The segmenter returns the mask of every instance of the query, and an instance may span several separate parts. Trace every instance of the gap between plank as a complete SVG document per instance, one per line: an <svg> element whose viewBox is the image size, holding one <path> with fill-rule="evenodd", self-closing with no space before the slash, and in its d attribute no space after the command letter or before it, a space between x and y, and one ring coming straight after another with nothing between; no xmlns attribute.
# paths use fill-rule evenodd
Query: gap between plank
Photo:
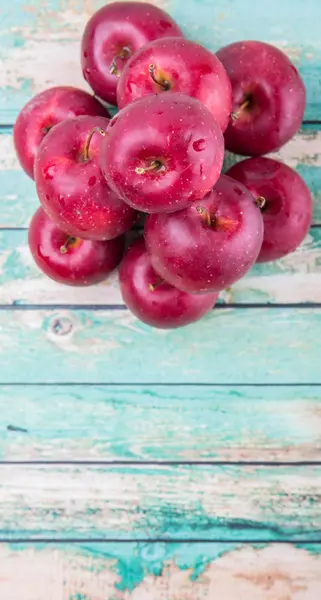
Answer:
<svg viewBox="0 0 321 600"><path fill-rule="evenodd" d="M126 304L74 304L70 303L52 304L13 304L0 304L0 311L33 311L48 310L52 311L61 310L84 310L101 311L128 310ZM226 309L285 309L290 308L302 310L309 309L321 309L321 302L312 303L308 302L306 303L268 303L264 304L260 303L236 303L216 304L213 310L218 311Z"/></svg>
<svg viewBox="0 0 321 600"><path fill-rule="evenodd" d="M0 232L15 232L28 231L28 227L26 226L1 226L0 224ZM132 229L132 231L136 231L142 233L143 233L144 227L139 225L134 225ZM321 228L321 223L312 223L311 222L310 229L314 229Z"/></svg>
<svg viewBox="0 0 321 600"><path fill-rule="evenodd" d="M140 544L154 544L158 543L175 544L195 544L199 543L206 544L211 544L215 543L224 544L244 544L254 546L257 544L290 544L298 546L303 545L321 545L321 536L315 540L303 538L299 540L291 538L284 538L281 540L273 540L264 538L260 539L245 539L237 540L234 538L215 538L211 539L195 538L190 539L178 538L126 538L119 539L115 538L48 538L44 537L36 538L16 538L6 537L0 538L0 544L8 544L12 545L17 544L61 544L65 545L70 544L75 544L79 545L88 544Z"/></svg>
<svg viewBox="0 0 321 600"><path fill-rule="evenodd" d="M233 389L237 387L247 388L266 387L321 387L321 382L264 382L260 383L228 382L217 383L201 382L117 382L113 381L109 382L70 382L50 382L52 381L44 382L0 382L0 387L21 386L35 387L56 386L61 387L86 386L90 387L94 386L101 387L152 387L212 387L228 387Z"/></svg>
<svg viewBox="0 0 321 600"><path fill-rule="evenodd" d="M158 461L138 460L119 460L114 460L52 460L40 460L30 461L16 460L0 461L0 467L20 466L74 466L72 465L85 466L105 467L112 466L153 466L157 467L162 466L199 466L203 467L230 466L242 466L246 467L256 466L272 468L279 467L300 467L321 466L321 460L303 461L245 461L213 460L198 460L194 461L180 460L162 460Z"/></svg>
<svg viewBox="0 0 321 600"><path fill-rule="evenodd" d="M11 132L14 126L14 123L5 123L1 124L0 122L0 134L2 130L6 132ZM307 119L302 121L301 127L304 126L308 125L308 126L312 125L316 125L317 126L321 124L321 121L319 120L311 120Z"/></svg>

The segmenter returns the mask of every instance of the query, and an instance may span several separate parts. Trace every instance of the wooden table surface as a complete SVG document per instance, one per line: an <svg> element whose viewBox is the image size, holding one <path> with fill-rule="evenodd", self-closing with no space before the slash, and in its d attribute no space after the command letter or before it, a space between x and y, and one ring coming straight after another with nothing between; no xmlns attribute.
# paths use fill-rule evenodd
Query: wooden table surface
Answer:
<svg viewBox="0 0 321 600"><path fill-rule="evenodd" d="M176 19L190 37L214 50L230 41L249 38L270 41L285 50L299 68L307 86L308 102L302 130L278 155L301 173L312 190L315 202L313 227L299 251L275 263L258 266L243 280L221 295L222 304L200 323L171 333L152 329L133 318L122 304L115 278L89 290L58 286L41 275L33 264L27 246L27 224L38 203L33 183L20 169L13 151L12 126L21 107L33 94L53 84L84 85L79 64L79 39L84 25L101 0L10 0L1 2L0 223L0 600L320 600L321 596L321 64L320 0L271 0L264 4L254 0L173 0L161 3Z"/></svg>

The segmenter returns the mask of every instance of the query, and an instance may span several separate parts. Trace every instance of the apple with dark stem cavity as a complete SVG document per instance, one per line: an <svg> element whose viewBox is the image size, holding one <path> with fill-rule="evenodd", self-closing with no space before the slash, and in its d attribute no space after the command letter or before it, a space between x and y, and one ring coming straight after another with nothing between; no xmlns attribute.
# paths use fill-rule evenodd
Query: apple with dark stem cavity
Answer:
<svg viewBox="0 0 321 600"><path fill-rule="evenodd" d="M225 134L226 147L229 151L244 155L261 155L277 150L282 146L298 131L303 118L306 101L306 93L304 84L296 68L285 54L274 46L259 41L244 41L231 44L219 50L217 56L223 64L231 81L233 97L233 106L230 122Z"/></svg>
<svg viewBox="0 0 321 600"><path fill-rule="evenodd" d="M70 236L59 229L41 207L36 212L31 220L28 238L30 250L37 265L45 274L55 281L69 285L78 286L86 286L94 284L106 279L111 272L117 267L123 255L125 243L125 237L121 236L109 241L84 240Z"/></svg>
<svg viewBox="0 0 321 600"><path fill-rule="evenodd" d="M295 250L304 239L310 227L312 218L312 201L310 191L299 174L288 166L278 161L264 157L255 157L243 161L233 166L227 174L247 187L261 207L264 224L264 235L262 247L256 262L262 262L276 260Z"/></svg>
<svg viewBox="0 0 321 600"><path fill-rule="evenodd" d="M34 161L39 147L42 141L52 127L65 120L71 118L84 115L99 116L110 117L107 111L98 100L86 92L72 87L62 86L60 87L53 87L38 94L27 103L21 111L14 126L14 139L15 149L21 166L30 177L34 179Z"/></svg>
<svg viewBox="0 0 321 600"><path fill-rule="evenodd" d="M228 124L232 107L232 93L230 81L222 64L216 56L205 48L198 44L183 38L170 38L154 40L142 48L131 57L125 65L120 78L117 90L117 99L118 107L122 108L136 99L149 94L157 94L170 91L181 92L196 98L206 106L215 118L224 132Z"/></svg>
<svg viewBox="0 0 321 600"><path fill-rule="evenodd" d="M167 283L159 277L152 267L151 260L146 250L143 238L139 238L129 247L121 264L119 271L120 288L124 301L133 314L142 321L154 327L167 329L183 326L198 320L212 309L217 299L218 293L204 294L189 294L178 289Z"/></svg>
<svg viewBox="0 0 321 600"><path fill-rule="evenodd" d="M110 121L108 132L102 143L100 158L101 167L111 188L130 205L138 210L149 213L158 212L172 212L183 208L204 197L217 181L221 171L224 152L224 142L220 127L208 109L197 100L181 93L168 92L164 94L144 97L127 106Z"/></svg>
<svg viewBox="0 0 321 600"><path fill-rule="evenodd" d="M86 26L82 39L81 52L81 60L84 77L98 96L112 104L116 104L116 92L119 76L127 60L142 46L155 39L170 36L183 36L182 32L176 23L166 12L154 5L143 2L113 2L104 6L93 15Z"/></svg>
<svg viewBox="0 0 321 600"><path fill-rule="evenodd" d="M244 186L229 177L222 175L212 191L199 202L182 211L171 214L148 215L145 225L145 233L146 247L151 257L151 263L159 276L177 288L190 293L216 292L230 286L247 272L255 262L261 248L263 237L263 220L260 210L256 205L253 197Z"/></svg>
<svg viewBox="0 0 321 600"><path fill-rule="evenodd" d="M43 208L58 227L70 235L87 239L106 240L114 238L128 231L138 218L138 213L120 199L118 195L109 187L101 171L98 158L103 137L107 128L109 120L102 117L80 117L73 119L67 120L53 128L48 134L39 149L35 164L35 179L38 195Z"/></svg>

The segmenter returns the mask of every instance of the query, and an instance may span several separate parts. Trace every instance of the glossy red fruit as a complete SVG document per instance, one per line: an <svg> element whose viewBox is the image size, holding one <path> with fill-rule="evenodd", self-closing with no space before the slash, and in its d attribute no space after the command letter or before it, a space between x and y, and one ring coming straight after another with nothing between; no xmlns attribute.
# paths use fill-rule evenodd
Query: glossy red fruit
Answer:
<svg viewBox="0 0 321 600"><path fill-rule="evenodd" d="M232 108L232 93L230 81L224 68L216 56L200 45L182 38L166 38L153 41L142 48L132 56L125 66L120 78L117 90L117 99L118 107L122 108L136 99L149 94L158 94L169 91L182 92L197 99L205 105L215 118L223 131L227 128Z"/></svg>
<svg viewBox="0 0 321 600"><path fill-rule="evenodd" d="M199 101L184 94L168 92L164 94L145 97L126 107L111 120L107 135L103 141L100 160L102 169L111 188L129 204L135 208L144 212L172 212L185 207L200 199L213 187L221 172L224 150L223 137L219 126L209 111Z"/></svg>
<svg viewBox="0 0 321 600"><path fill-rule="evenodd" d="M119 272L120 289L125 303L138 319L152 326L165 329L183 326L198 320L213 308L217 298L218 293L206 294L189 294L178 289L161 280L152 267L150 258L145 247L144 241L141 237L129 248L121 264Z"/></svg>
<svg viewBox="0 0 321 600"><path fill-rule="evenodd" d="M255 41L244 41L234 43L219 50L217 56L223 64L231 81L233 96L233 111L231 120L225 134L226 149L236 153L246 155L261 155L278 149L288 141L298 130L302 122L306 101L305 86L296 68L282 51L266 43Z"/></svg>
<svg viewBox="0 0 321 600"><path fill-rule="evenodd" d="M82 39L81 54L82 69L84 77L95 92L99 96L112 104L116 104L116 92L119 75L130 56L149 41L159 38L170 36L179 36L183 35L180 29L173 19L163 10L153 5L143 2L113 2L104 6L93 15L86 26Z"/></svg>
<svg viewBox="0 0 321 600"><path fill-rule="evenodd" d="M28 240L32 255L38 267L48 276L58 282L75 286L85 286L97 283L105 279L118 265L122 257L124 249L124 237L122 236L109 241L103 241L83 240L79 238L73 238L60 230L45 213L43 209L39 208L34 215L30 223Z"/></svg>
<svg viewBox="0 0 321 600"><path fill-rule="evenodd" d="M305 237L311 224L312 216L312 201L310 192L302 178L291 168L275 160L263 157L258 157L245 160L235 165L228 171L228 175L245 185L257 200L263 204L262 213L264 224L264 235L262 247L257 262L276 260L295 250Z"/></svg>
<svg viewBox="0 0 321 600"><path fill-rule="evenodd" d="M109 117L107 110L91 95L79 89L64 86L60 87L54 87L40 93L30 100L23 108L18 117L14 127L14 138L15 148L20 164L27 174L32 178L34 177L34 161L39 147L42 141L52 127L67 119L83 115L101 116Z"/></svg>
<svg viewBox="0 0 321 600"><path fill-rule="evenodd" d="M252 196L245 187L229 177L222 175L212 191L201 201L183 211L172 214L149 215L145 224L146 247L151 257L151 263L158 274L172 285L188 293L198 293L218 291L230 286L247 272L255 262L261 248L263 237L263 220L260 210L256 205Z"/></svg>
<svg viewBox="0 0 321 600"><path fill-rule="evenodd" d="M79 117L62 122L50 131L41 145L35 163L35 178L38 195L43 208L60 229L73 236L89 239L106 240L114 238L129 230L138 217L138 213L121 200L117 194L110 189L101 171L98 158L103 137L109 121L101 117Z"/></svg>

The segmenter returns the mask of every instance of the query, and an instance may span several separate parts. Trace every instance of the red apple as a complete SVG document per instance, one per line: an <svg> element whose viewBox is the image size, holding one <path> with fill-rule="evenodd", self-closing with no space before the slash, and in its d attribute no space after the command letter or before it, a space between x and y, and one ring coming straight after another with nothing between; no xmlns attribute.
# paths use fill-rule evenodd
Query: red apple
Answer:
<svg viewBox="0 0 321 600"><path fill-rule="evenodd" d="M218 293L206 294L189 294L179 290L160 279L152 266L150 258L146 250L143 238L140 238L130 246L121 264L119 272L120 289L125 303L138 319L151 326L165 329L183 326L198 320L213 308L217 298Z"/></svg>
<svg viewBox="0 0 321 600"><path fill-rule="evenodd" d="M144 212L172 212L183 208L202 198L210 190L217 180L221 172L224 150L223 137L219 126L209 111L197 100L180 93L167 92L167 94L145 96L126 107L111 120L108 130L108 134L103 140L100 160L102 169L111 188L129 204L133 207Z"/></svg>
<svg viewBox="0 0 321 600"><path fill-rule="evenodd" d="M225 134L226 149L236 153L246 155L260 155L277 150L289 140L298 130L301 124L305 108L306 98L305 86L296 68L282 51L266 43L255 41L245 41L233 43L219 50L217 56L223 64L231 81L233 96L233 106L231 119Z"/></svg>
<svg viewBox="0 0 321 600"><path fill-rule="evenodd" d="M79 89L71 87L53 87L37 95L26 104L20 113L14 127L14 137L15 149L21 166L30 177L34 179L34 161L39 147L43 139L51 128L55 125L67 119L83 115L102 116L106 117L110 116L102 104L89 94Z"/></svg>
<svg viewBox="0 0 321 600"><path fill-rule="evenodd" d="M245 185L262 206L262 213L264 224L264 235L262 247L257 262L276 260L295 250L305 237L311 224L312 214L312 202L310 192L300 175L288 166L277 161L262 156L245 160L235 165L228 171L228 175Z"/></svg>
<svg viewBox="0 0 321 600"><path fill-rule="evenodd" d="M60 229L72 236L89 239L106 240L114 238L129 230L138 217L138 213L121 200L117 194L110 189L101 171L98 158L102 140L108 125L109 121L102 117L79 117L74 119L67 120L53 128L48 134L40 147L35 163L35 178L38 195L43 208Z"/></svg>
<svg viewBox="0 0 321 600"><path fill-rule="evenodd" d="M93 15L86 26L82 39L81 58L84 77L97 95L112 104L116 104L116 93L118 78L129 57L141 47L154 39L170 36L179 36L183 35L179 27L169 15L161 9L148 3L132 2L113 2L104 6Z"/></svg>
<svg viewBox="0 0 321 600"><path fill-rule="evenodd" d="M159 276L177 288L190 293L216 292L230 286L247 272L255 262L261 248L263 237L263 221L261 213L252 196L245 187L229 177L223 175L209 194L199 202L181 212L170 214L149 215L145 224L146 247L151 257L151 263Z"/></svg>
<svg viewBox="0 0 321 600"><path fill-rule="evenodd" d="M117 93L118 108L122 108L136 99L149 94L162 93L169 90L183 93L196 98L206 106L215 118L223 131L227 128L232 108L232 94L230 81L224 68L216 56L200 45L182 38L165 38L153 41L142 48L131 57L125 65L118 84Z"/></svg>
<svg viewBox="0 0 321 600"><path fill-rule="evenodd" d="M124 235L109 241L83 240L79 238L74 238L61 231L46 214L43 209L39 208L34 215L30 223L28 240L32 255L38 267L48 276L58 282L76 286L85 286L97 283L105 279L118 265L122 257L124 249Z"/></svg>

